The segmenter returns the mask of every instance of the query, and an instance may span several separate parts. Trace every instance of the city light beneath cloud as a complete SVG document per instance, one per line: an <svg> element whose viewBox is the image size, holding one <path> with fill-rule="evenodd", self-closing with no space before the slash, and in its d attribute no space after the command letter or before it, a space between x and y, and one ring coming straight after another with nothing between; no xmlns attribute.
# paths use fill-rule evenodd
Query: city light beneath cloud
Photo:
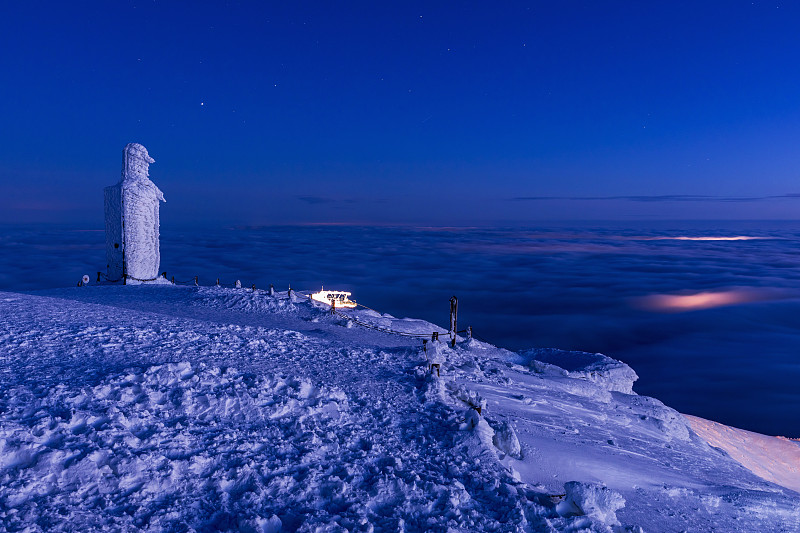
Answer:
<svg viewBox="0 0 800 533"><path fill-rule="evenodd" d="M658 294L641 297L638 302L643 308L654 311L675 312L681 312L712 308L766 300L775 298L774 291L761 291L750 289L733 289L717 291L707 291L688 294Z"/></svg>

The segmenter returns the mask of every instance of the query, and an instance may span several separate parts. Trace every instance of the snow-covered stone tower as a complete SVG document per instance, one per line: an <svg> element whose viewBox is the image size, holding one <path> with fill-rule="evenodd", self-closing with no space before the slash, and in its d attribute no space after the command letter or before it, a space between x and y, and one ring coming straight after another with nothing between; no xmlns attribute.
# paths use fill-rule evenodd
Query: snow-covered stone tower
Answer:
<svg viewBox="0 0 800 533"><path fill-rule="evenodd" d="M159 201L165 201L162 191L149 179L149 165L154 162L143 145L136 143L130 143L123 149L123 166L121 179L118 184L104 188L106 240L108 277L112 280L149 280L157 278L160 264L159 235Z"/></svg>

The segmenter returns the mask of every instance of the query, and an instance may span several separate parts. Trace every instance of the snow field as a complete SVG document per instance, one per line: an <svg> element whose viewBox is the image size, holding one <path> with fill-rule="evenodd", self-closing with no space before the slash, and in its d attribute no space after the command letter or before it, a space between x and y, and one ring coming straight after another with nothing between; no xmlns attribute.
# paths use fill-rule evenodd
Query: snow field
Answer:
<svg viewBox="0 0 800 533"><path fill-rule="evenodd" d="M334 524L349 530L395 529L444 529L448 521L486 527L487 518L474 509L477 505L463 484L450 485L431 472L417 472L422 452L439 446L421 435L402 456L375 437L376 425L394 425L386 405L357 412L342 392L318 388L306 380L273 376L255 376L228 369L183 362L133 370L78 390L63 385L38 398L22 387L8 392L0 448L3 459L0 481L1 522L11 531L34 523L43 530L66 531L105 528L131 528L155 530L223 530L260 531L280 524L286 530L310 531ZM468 470L463 451L453 453L447 473ZM476 497L491 498L485 491L498 485L495 479Z"/></svg>
<svg viewBox="0 0 800 533"><path fill-rule="evenodd" d="M326 429L347 407L343 394L324 394L305 381L244 375L221 368L207 368L184 363L155 366L114 377L95 386L76 390L62 385L40 398L23 389L9 391L0 446L2 461L0 497L4 510L0 517L10 530L32 523L49 530L118 527L151 528L175 530L207 526L226 521L245 529L272 519L272 515L260 516L262 505L250 506L257 471L268 468L278 455L299 470L315 456L329 452L331 437ZM265 499L274 491L291 490L291 468L258 486Z"/></svg>
<svg viewBox="0 0 800 533"><path fill-rule="evenodd" d="M486 421L494 428L512 428L520 444L520 453L505 443L498 446L501 461L519 480L550 494L566 493L556 506L561 515L571 517L574 511L612 527L650 531L800 531L800 508L797 493L765 481L723 452L713 448L693 432L686 418L653 398L625 393L631 372L619 367L624 365L601 354L565 353L563 368L551 364L559 350L530 350L517 355L474 341L457 345L447 359L452 363L443 367L454 388L466 388L486 402Z"/></svg>
<svg viewBox="0 0 800 533"><path fill-rule="evenodd" d="M478 341L428 343L427 355L418 340L392 336L355 326L302 298L243 289L143 285L49 291L44 295L0 293L0 531L580 531L612 533L650 531L798 531L798 494L763 480L697 436L681 415L654 399L629 393L636 375L628 366L602 355L539 349L515 354ZM435 325L358 310L358 320L415 333L436 330ZM440 364L441 378L430 373L433 358Z"/></svg>
<svg viewBox="0 0 800 533"><path fill-rule="evenodd" d="M800 493L800 444L797 440L763 435L727 426L697 417L685 415L692 429L712 446L720 449L761 477Z"/></svg>
<svg viewBox="0 0 800 533"><path fill-rule="evenodd" d="M0 329L5 386L0 394L2 465L0 471L0 530L63 531L110 530L197 531L312 531L316 530L387 531L445 531L450 530L523 531L535 524L537 529L552 530L547 520L559 519L553 504L515 480L497 460L487 422L478 417L479 428L489 431L482 441L466 422L473 409L450 405L443 381L430 376L419 348L383 348L358 343L348 348L329 336L311 337L298 331L206 322L58 299L21 295L9 297ZM330 327L358 335L364 332L340 327L341 320L319 311L305 317L312 331ZM180 289L184 306L207 312L209 302L197 304L198 289ZM286 315L247 305L245 323L261 311L278 318ZM152 298L151 286L126 289ZM237 294L222 304L223 308L237 307ZM235 362L246 370L236 371L223 363ZM162 295L168 299L176 293L164 286ZM174 357L195 359L169 362Z"/></svg>
<svg viewBox="0 0 800 533"><path fill-rule="evenodd" d="M298 309L288 297L282 298L266 298L258 290L254 293L251 289L244 289L236 291L221 287L199 287L193 299L193 305L210 308L225 309L247 312L296 313Z"/></svg>

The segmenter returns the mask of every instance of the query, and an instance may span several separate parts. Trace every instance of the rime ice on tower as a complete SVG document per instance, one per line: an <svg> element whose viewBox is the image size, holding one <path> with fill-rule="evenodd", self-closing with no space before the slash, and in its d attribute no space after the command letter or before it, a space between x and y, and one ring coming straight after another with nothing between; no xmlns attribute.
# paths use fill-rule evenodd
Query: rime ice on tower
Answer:
<svg viewBox="0 0 800 533"><path fill-rule="evenodd" d="M154 162L143 145L136 143L130 143L123 149L123 166L121 179L118 184L104 188L105 206L106 241L108 277L112 280L126 279L141 280L150 280L157 277L160 264L159 237L159 201L165 201L162 191L149 178L149 164Z"/></svg>

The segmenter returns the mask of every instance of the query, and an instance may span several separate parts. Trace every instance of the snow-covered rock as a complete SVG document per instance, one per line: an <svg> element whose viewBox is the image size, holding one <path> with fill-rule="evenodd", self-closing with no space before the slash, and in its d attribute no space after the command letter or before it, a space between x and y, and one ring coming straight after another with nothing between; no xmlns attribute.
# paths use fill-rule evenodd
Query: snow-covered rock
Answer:
<svg viewBox="0 0 800 533"><path fill-rule="evenodd" d="M516 459L522 459L520 442L516 433L512 425L508 421L504 421L495 429L495 433L493 441L494 445L502 452Z"/></svg>
<svg viewBox="0 0 800 533"><path fill-rule="evenodd" d="M621 525L616 516L616 511L625 506L625 499L618 493L600 484L594 483L583 483L575 481L565 483L565 495L564 500L558 507L558 512L564 516L585 516L607 525Z"/></svg>
<svg viewBox="0 0 800 533"><path fill-rule="evenodd" d="M427 355L431 364L436 364L441 365L445 363L453 357L453 353L449 346L445 342L439 340L435 341L427 342Z"/></svg>
<svg viewBox="0 0 800 533"><path fill-rule="evenodd" d="M600 353L593 353L552 349L532 349L519 353L520 357L525 364L534 365L541 363L548 365L553 365L565 370L568 376L593 382L610 391L621 392L627 394L633 394L633 383L639 378L633 369L624 363Z"/></svg>

